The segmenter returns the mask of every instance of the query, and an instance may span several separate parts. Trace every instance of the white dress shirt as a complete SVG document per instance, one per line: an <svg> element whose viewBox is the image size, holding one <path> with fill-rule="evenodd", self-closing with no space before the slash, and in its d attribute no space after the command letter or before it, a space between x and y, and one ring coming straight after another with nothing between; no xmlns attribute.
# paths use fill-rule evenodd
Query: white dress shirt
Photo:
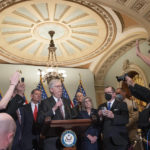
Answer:
<svg viewBox="0 0 150 150"><path fill-rule="evenodd" d="M62 102L62 110L64 114L64 118L65 116L65 111L63 101ZM58 102L58 97L57 99L54 95L53 97L56 103ZM53 112L55 116L55 112L53 110ZM62 100L61 97L60 99Z"/></svg>

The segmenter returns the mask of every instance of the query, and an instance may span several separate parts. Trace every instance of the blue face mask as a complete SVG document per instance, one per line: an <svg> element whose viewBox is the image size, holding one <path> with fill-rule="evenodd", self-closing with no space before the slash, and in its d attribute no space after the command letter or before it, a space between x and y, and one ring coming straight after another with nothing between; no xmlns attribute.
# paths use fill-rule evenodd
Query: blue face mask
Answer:
<svg viewBox="0 0 150 150"><path fill-rule="evenodd" d="M117 100L122 101L123 101L124 98L123 97L121 94L117 94L116 97Z"/></svg>

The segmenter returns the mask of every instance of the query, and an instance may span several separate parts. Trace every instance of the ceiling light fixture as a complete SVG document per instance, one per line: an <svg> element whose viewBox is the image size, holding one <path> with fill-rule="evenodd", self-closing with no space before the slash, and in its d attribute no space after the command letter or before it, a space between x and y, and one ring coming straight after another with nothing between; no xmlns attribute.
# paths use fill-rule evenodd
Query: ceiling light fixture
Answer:
<svg viewBox="0 0 150 150"><path fill-rule="evenodd" d="M57 60L56 51L57 47L56 49L55 44L53 38L53 37L55 33L55 31L50 31L48 32L51 38L50 43L48 49L48 58L47 67L47 71L45 72L42 71L43 78L42 78L45 83L46 80L48 84L52 79L62 79L60 80L64 81L64 77L68 76L66 75L66 71L64 70L59 70L58 68L58 64Z"/></svg>

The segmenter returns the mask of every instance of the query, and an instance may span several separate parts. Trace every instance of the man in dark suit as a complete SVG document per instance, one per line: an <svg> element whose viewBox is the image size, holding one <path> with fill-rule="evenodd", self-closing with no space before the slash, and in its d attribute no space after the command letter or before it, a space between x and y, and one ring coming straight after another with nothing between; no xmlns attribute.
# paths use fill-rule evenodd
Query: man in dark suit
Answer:
<svg viewBox="0 0 150 150"><path fill-rule="evenodd" d="M44 125L44 122L49 118L53 119L51 120L56 120L71 119L73 116L73 111L71 108L70 101L63 98L62 97L62 84L60 80L58 79L52 79L49 84L49 90L52 96L51 97L46 99L42 101L39 108L38 119L39 123ZM48 149L55 150L61 149L59 141L59 128L48 128L44 136L45 136L44 145L44 150L50 150Z"/></svg>
<svg viewBox="0 0 150 150"><path fill-rule="evenodd" d="M31 93L31 103L30 103L26 105L22 108L21 109L21 127L22 131L21 146L21 150L39 150L38 145L38 141L40 133L39 127L37 121L37 119L38 107L41 100L41 91L38 89L33 89Z"/></svg>
<svg viewBox="0 0 150 150"><path fill-rule="evenodd" d="M102 119L103 123L103 139L104 149L107 150L127 150L128 146L128 136L127 132L126 125L128 122L129 118L127 105L126 103L115 100L116 94L115 95L115 90L113 87L109 86L107 87L106 87L104 91L105 93L105 98L107 101L107 102L100 105L98 111L99 115ZM105 109L105 110L103 109L104 107Z"/></svg>

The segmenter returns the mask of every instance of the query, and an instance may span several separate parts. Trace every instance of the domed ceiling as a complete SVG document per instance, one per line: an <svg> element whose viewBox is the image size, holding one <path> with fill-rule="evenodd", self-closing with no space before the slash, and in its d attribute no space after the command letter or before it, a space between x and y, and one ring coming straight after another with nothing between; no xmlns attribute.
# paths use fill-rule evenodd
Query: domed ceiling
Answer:
<svg viewBox="0 0 150 150"><path fill-rule="evenodd" d="M114 14L112 10L108 8L101 5L96 5L92 3L88 2L83 4L79 0L78 2L59 0L33 0L29 1L23 1L12 5L6 9L3 9L0 14L1 14L0 21L0 35L1 39L0 46L0 54L9 59L19 63L38 65L45 65L47 62L48 52L48 48L50 41L50 35L47 33L51 30L55 31L55 34L53 38L57 49L56 52L58 62L60 66L68 66L76 64L82 62L90 61L97 56L105 51L111 44L115 38L116 34L116 25L112 14Z"/></svg>
<svg viewBox="0 0 150 150"><path fill-rule="evenodd" d="M105 64L106 60L110 60L108 56L112 55L112 60L115 60L112 52L119 51L114 55L118 55L120 50L124 51L122 47L131 44L129 43L138 38L150 38L150 0L112 0L101 0L30 0L0 0L0 51L0 59L8 63L12 63L38 65L46 65L48 58L48 48L50 41L50 35L47 33L51 30L55 31L55 34L53 38L57 49L56 54L59 66L68 67L78 67L83 65L88 66L90 63L90 70L92 66L102 66L101 63ZM98 73L100 69L96 69ZM106 57L105 63L104 61L103 61ZM96 61L94 65L92 63Z"/></svg>

